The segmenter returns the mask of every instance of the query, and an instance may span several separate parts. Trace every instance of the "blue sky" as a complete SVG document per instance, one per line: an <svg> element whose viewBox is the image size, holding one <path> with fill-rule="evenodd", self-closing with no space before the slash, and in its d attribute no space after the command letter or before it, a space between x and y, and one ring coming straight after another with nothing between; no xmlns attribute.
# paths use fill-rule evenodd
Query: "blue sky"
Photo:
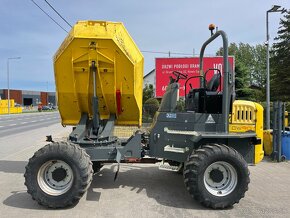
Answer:
<svg viewBox="0 0 290 218"><path fill-rule="evenodd" d="M246 0L240 1L218 0L205 0L201 1L187 0L176 1L170 0L148 0L144 1L130 0L84 0L80 1L64 0L47 0L72 24L79 20L99 20L122 21L141 51L152 51L171 52L191 54L198 54L202 43L209 37L208 24L215 23L219 28L226 31L230 42L241 42L253 44L264 43L266 36L266 23L265 19L266 13L275 3L290 10L290 0ZM51 20L29 0L1 0L0 17L0 89L7 88L7 58L20 56L21 60L10 60L10 88L14 89L55 91L52 57L67 34ZM145 75L154 68L155 57L166 57L166 54L153 54L144 52L145 65L144 70ZM280 13L271 13L269 21L271 45L278 29ZM33 0L38 4L64 27L69 31L70 27L63 22L48 6L44 0ZM218 41L207 49L206 54L214 54L222 42Z"/></svg>

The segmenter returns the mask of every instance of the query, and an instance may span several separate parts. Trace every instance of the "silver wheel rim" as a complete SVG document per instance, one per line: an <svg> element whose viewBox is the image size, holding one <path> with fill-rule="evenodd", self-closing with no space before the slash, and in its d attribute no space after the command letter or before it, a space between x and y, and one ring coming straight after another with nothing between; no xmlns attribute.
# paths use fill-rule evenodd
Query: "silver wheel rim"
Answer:
<svg viewBox="0 0 290 218"><path fill-rule="evenodd" d="M67 192L71 187L73 183L73 172L71 168L68 164L63 161L59 160L50 160L42 165L39 170L38 173L37 178L38 184L42 191L46 193L47 194L54 196L58 196L63 194Z"/></svg>
<svg viewBox="0 0 290 218"><path fill-rule="evenodd" d="M226 162L222 161L218 161L213 163L209 166L206 169L204 175L204 183L206 190L212 194L212 195L222 197L220 196L225 196L229 194L236 188L238 179L237 172L235 168L230 164Z"/></svg>

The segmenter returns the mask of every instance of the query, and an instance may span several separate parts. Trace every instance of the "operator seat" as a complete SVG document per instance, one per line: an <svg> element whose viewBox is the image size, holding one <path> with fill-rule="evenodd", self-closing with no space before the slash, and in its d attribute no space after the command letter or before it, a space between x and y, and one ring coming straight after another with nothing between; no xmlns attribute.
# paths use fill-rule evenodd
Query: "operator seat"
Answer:
<svg viewBox="0 0 290 218"><path fill-rule="evenodd" d="M206 90L212 92L216 92L220 84L220 80L221 76L220 74L214 74L210 81L207 82L206 86Z"/></svg>
<svg viewBox="0 0 290 218"><path fill-rule="evenodd" d="M203 88L191 89L186 97L186 110L189 111L194 111L198 113L209 113L218 114L222 113L222 93L218 92L218 88L220 85L221 74L214 74L210 81L207 82L205 88Z"/></svg>

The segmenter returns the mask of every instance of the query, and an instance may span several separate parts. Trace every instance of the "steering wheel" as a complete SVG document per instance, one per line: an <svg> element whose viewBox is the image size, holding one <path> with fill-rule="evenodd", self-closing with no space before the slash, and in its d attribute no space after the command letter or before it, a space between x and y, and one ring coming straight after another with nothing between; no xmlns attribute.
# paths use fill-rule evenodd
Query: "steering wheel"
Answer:
<svg viewBox="0 0 290 218"><path fill-rule="evenodd" d="M173 74L176 78L176 82L177 82L181 79L187 79L187 77L188 75L181 73L177 71L174 71L172 72Z"/></svg>

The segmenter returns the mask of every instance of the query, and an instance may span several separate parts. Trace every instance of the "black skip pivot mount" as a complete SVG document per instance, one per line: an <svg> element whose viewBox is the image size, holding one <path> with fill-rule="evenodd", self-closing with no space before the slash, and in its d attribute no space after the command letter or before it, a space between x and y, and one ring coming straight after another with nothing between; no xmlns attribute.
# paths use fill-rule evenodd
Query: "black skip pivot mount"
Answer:
<svg viewBox="0 0 290 218"><path fill-rule="evenodd" d="M93 133L97 135L98 135L99 128L100 122L99 124L99 119L98 102L98 98L96 94L96 75L97 71L96 62L94 61L92 61L91 66L91 71L93 75L93 96L92 100L93 110Z"/></svg>

